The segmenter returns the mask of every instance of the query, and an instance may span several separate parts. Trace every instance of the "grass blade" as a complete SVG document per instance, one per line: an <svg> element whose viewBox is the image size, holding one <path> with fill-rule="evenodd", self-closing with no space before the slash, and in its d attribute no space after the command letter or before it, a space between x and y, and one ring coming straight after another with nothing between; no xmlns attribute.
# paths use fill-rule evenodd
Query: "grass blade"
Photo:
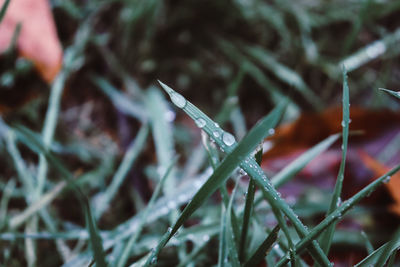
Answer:
<svg viewBox="0 0 400 267"><path fill-rule="evenodd" d="M397 165L384 175L380 177L374 181L357 193L351 198L346 201L333 212L322 221L322 222L312 229L308 235L296 244L296 253L300 253L316 238L328 227L333 223L338 220L342 218L342 216L361 200L369 195L379 187L379 186L388 181L388 179L400 170L400 165ZM284 256L277 266L282 266L289 261Z"/></svg>
<svg viewBox="0 0 400 267"><path fill-rule="evenodd" d="M9 5L10 1L11 0L6 0L3 4L0 11L0 23L1 23L4 17Z"/></svg>
<svg viewBox="0 0 400 267"><path fill-rule="evenodd" d="M400 92L393 91L388 89L380 88L378 89L386 92L395 97L400 99Z"/></svg>
<svg viewBox="0 0 400 267"><path fill-rule="evenodd" d="M244 267L258 266L256 265L260 263L260 262L266 255L276 241L278 236L278 233L280 229L278 225L274 227L270 234L269 234L265 240L257 249L251 257L245 262Z"/></svg>
<svg viewBox="0 0 400 267"><path fill-rule="evenodd" d="M241 262L245 262L244 261L246 257L245 252L245 248L250 219L252 215L253 206L254 202L255 190L255 183L253 179L250 179L247 191L244 211L243 218L242 230L240 238L239 251L239 258ZM261 164L263 151L261 146L261 149L255 154L256 161L259 165Z"/></svg>
<svg viewBox="0 0 400 267"><path fill-rule="evenodd" d="M30 148L34 151L44 156L47 161L56 169L67 182L67 183L73 190L76 194L78 200L79 200L83 212L85 217L85 221L88 229L94 257L97 265L101 267L106 267L105 254L102 245L102 240L98 232L98 229L93 215L91 211L89 201L87 198L73 180L72 181L73 174L68 171L64 166L61 161L56 158L46 147L36 135L36 134L31 131L23 126L19 126L16 131L18 134L22 142L23 142Z"/></svg>
<svg viewBox="0 0 400 267"><path fill-rule="evenodd" d="M264 197L276 210L280 210L287 216L302 239L308 234L308 231L291 208L281 197L262 170L251 156L243 156L245 157L239 160L240 166L249 176L255 180L262 192ZM238 147L234 137L230 134L224 131L206 115L189 102L182 96L166 85L160 82L160 83L163 88L170 96L172 102L178 107L182 109L195 121L197 125L209 135L213 139L223 152L227 153L228 157ZM316 261L325 266L329 266L331 264L323 252L318 243L315 240L310 247L310 253ZM270 116L276 120L275 116L272 116L273 112L279 114L278 119L282 112L277 110L283 109L283 105L287 105L284 101L268 116L261 121L258 125L275 125L277 122L274 123L268 122ZM265 129L268 133L262 133L256 134L255 128L262 129L262 127L254 127L246 137L248 137L253 134L266 137L273 127ZM241 141L242 145L246 144L249 140L245 142ZM280 214L276 214L276 216L280 216Z"/></svg>
<svg viewBox="0 0 400 267"><path fill-rule="evenodd" d="M169 93L174 104L183 109L192 117L198 120L202 119L200 126L205 129L218 131L220 138L221 146L224 150L229 149L231 152L221 163L204 185L200 189L193 198L191 202L186 206L173 227L168 238L163 238L157 247L147 261L146 266L150 265L153 258L156 258L159 251L177 231L180 227L205 201L220 187L243 160L255 149L259 142L263 140L268 134L268 129L275 127L283 113L285 105L281 105L276 108L267 116L258 123L243 139L238 145L234 144L233 137L228 133L223 131L215 125L213 121L195 107L189 102L170 88L162 84L164 89Z"/></svg>
<svg viewBox="0 0 400 267"><path fill-rule="evenodd" d="M348 142L349 127L350 119L350 114L349 105L350 107L349 98L349 89L347 81L347 74L345 68L343 68L343 98L342 107L343 105L342 114L342 148L342 156L338 174L334 190L329 208L327 214L328 215L334 211L340 204L341 200L340 196L341 194L344 177L346 158ZM336 223L332 223L321 236L320 241L321 247L328 256L336 225Z"/></svg>
<svg viewBox="0 0 400 267"><path fill-rule="evenodd" d="M237 247L235 239L234 230L232 224L232 219L231 217L232 213L232 209L233 203L237 188L239 184L239 177L236 182L235 186L231 194L231 195L228 206L226 210L226 215L224 219L226 220L225 235L225 239L230 260L230 264L234 267L240 267L239 256Z"/></svg>

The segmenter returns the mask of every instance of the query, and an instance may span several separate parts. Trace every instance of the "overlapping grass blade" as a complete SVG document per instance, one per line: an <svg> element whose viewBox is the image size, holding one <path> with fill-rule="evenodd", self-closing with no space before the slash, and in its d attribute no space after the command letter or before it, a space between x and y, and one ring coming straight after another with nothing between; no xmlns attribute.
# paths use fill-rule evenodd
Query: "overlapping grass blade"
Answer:
<svg viewBox="0 0 400 267"><path fill-rule="evenodd" d="M155 202L155 201L160 194L166 179L168 178L171 171L173 167L176 163L177 159L176 159L172 161L172 162L161 179L160 180L155 189L150 200L147 205L145 209L141 214L138 225L135 232L130 238L127 243L116 265L118 267L122 267L126 266L126 263L128 259L133 246L137 240L140 235L149 213L153 207Z"/></svg>
<svg viewBox="0 0 400 267"><path fill-rule="evenodd" d="M255 192L255 182L251 179L250 179L246 195L245 205L243 217L242 230L240 238L239 249L239 258L241 262L244 262L246 255L245 244L246 246L247 235L249 228L249 223L252 216ZM256 153L255 157L257 164L261 165L263 151L261 146L261 149Z"/></svg>
<svg viewBox="0 0 400 267"><path fill-rule="evenodd" d="M265 175L262 169L258 166L253 157L249 156L246 156L240 160L240 166L249 176L255 180L262 192L264 197L275 209L283 212L289 219L302 239L308 234L308 231L288 204L284 201ZM220 148L223 151L229 155L236 148L237 144L234 137L231 134L224 131L214 122L210 118L188 101L182 96L166 85L160 82L160 83L163 88L170 96L172 102L178 107L184 110L196 123L204 131L213 139ZM319 246L318 241L313 241L310 247L310 253L316 261L325 266L330 265L330 262ZM263 133L264 139L271 131L272 127L266 131L269 133ZM282 102L275 110L274 112L287 103ZM260 124L269 125L265 123L269 120L264 118ZM248 137L252 131L246 136Z"/></svg>
<svg viewBox="0 0 400 267"><path fill-rule="evenodd" d="M350 117L349 89L347 79L347 74L345 68L343 68L343 89L342 112L342 120L341 124L343 129L342 130L342 156L338 174L334 190L329 208L327 214L328 215L334 211L340 204L341 200L342 185L344 180L344 176L346 160L348 140ZM331 244L336 225L336 223L332 223L321 236L320 241L321 247L326 254L329 254Z"/></svg>
<svg viewBox="0 0 400 267"><path fill-rule="evenodd" d="M244 267L248 267L257 266L260 262L266 255L276 241L278 237L278 233L280 229L278 224L277 226L275 226L271 232L264 241L257 249L249 259L244 263Z"/></svg>
<svg viewBox="0 0 400 267"><path fill-rule="evenodd" d="M232 217L231 219L233 204L237 188L239 184L239 179L238 177L234 188L231 194L228 206L226 210L225 217L226 223L225 232L226 230L225 237L225 241L230 261L231 266L236 267L240 267L240 264L238 250L235 238L235 230L233 229L232 222Z"/></svg>
<svg viewBox="0 0 400 267"><path fill-rule="evenodd" d="M388 89L382 88L378 88L381 90L386 92L395 97L400 99L400 92L393 91Z"/></svg>
<svg viewBox="0 0 400 267"><path fill-rule="evenodd" d="M394 252L399 246L400 248L400 242L399 229L395 234L394 238L369 254L368 256L354 266L355 267L360 267L379 266L383 266L385 260L386 261L389 254L390 257L390 254ZM379 260L381 260L380 265L378 265Z"/></svg>
<svg viewBox="0 0 400 267"><path fill-rule="evenodd" d="M188 102L180 95L173 95L177 93L168 87L164 87L171 96L175 104L188 110L188 111L195 119L202 119L205 121L206 125L201 124L204 128L213 126L213 130L219 130L220 136L225 135L229 137L222 137L226 142L227 144L223 143L222 147L225 149L229 148L230 152L207 181L200 189L193 198L191 202L187 205L170 232L169 237L162 240L147 261L145 265L150 265L152 260L157 257L157 253L176 232L180 227L211 195L214 192L220 187L243 160L255 149L259 142L263 140L268 134L268 129L275 127L283 113L284 109L284 105L281 105L276 108L267 116L258 123L243 139L239 144L234 146L231 142L231 136L224 132L210 119L203 113L196 108L189 102ZM218 140L222 142L222 138Z"/></svg>
<svg viewBox="0 0 400 267"><path fill-rule="evenodd" d="M102 240L98 232L98 229L93 215L90 206L89 201L80 189L80 188L76 186L72 178L73 174L69 172L69 170L65 168L61 161L56 158L46 147L42 142L40 138L34 133L28 129L22 126L17 126L16 130L19 137L21 141L34 151L42 155L46 158L47 162L53 167L61 174L62 178L66 180L68 185L71 187L76 194L78 200L79 200L82 210L84 214L86 223L89 233L93 254L97 265L101 267L106 267L105 255L102 244Z"/></svg>
<svg viewBox="0 0 400 267"><path fill-rule="evenodd" d="M369 195L379 187L379 186L388 181L388 179L400 170L400 165L397 165L384 175L380 177L374 181L357 193L352 197L346 201L333 212L328 216L319 224L310 231L308 235L304 237L301 241L296 244L296 248L295 252L300 253L316 238L326 229L333 223L341 219L344 214L348 211L361 200ZM288 261L287 257L283 257L277 266L284 266Z"/></svg>

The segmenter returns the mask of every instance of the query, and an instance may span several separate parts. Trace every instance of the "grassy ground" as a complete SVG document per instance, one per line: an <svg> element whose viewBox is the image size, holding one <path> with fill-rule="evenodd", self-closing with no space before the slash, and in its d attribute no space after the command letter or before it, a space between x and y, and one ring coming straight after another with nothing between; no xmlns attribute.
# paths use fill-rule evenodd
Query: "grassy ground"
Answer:
<svg viewBox="0 0 400 267"><path fill-rule="evenodd" d="M396 93L376 90L381 87L394 90L400 87L399 71L400 9L399 1L215 1L122 1L69 1L53 0L51 4L60 39L64 48L64 67L50 87L41 80L30 63L17 58L16 50L0 57L0 167L0 262L5 266L88 266L95 262L97 266L155 265L160 266L287 266L310 266L314 261L325 267L334 261L335 266L384 266L396 266L396 252L399 245L398 217L389 214L378 201L370 205L356 205L386 182L399 166L346 199L341 199L346 171L357 167L345 165L350 118L349 104L372 110L387 109L398 111L400 102ZM339 104L343 110L343 131L309 147L280 171L263 173L261 143L281 123L291 121L304 112L319 112ZM302 196L291 200L289 195L279 193L280 187L289 186L306 164L335 144L342 145L340 166L333 175L336 179L329 190L312 183L294 189ZM393 150L399 150L398 144L392 143ZM381 223L390 219L390 224Z"/></svg>

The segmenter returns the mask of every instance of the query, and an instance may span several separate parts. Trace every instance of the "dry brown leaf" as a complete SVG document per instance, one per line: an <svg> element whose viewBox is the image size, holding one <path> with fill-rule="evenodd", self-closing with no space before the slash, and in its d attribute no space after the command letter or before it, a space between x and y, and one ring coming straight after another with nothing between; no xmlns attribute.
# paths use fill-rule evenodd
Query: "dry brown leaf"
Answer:
<svg viewBox="0 0 400 267"><path fill-rule="evenodd" d="M31 60L41 76L46 82L51 83L59 72L62 64L62 50L49 4L48 0L12 0L9 5L8 9L0 26L0 53L4 52L10 45L14 32L18 24L21 23L21 29L17 43L18 53L23 57ZM0 0L0 7L4 2L4 0Z"/></svg>
<svg viewBox="0 0 400 267"><path fill-rule="evenodd" d="M393 176L389 182L385 184L391 196L395 202L390 208L390 210L399 215L400 215L400 174L398 173L394 175ZM360 152L360 156L365 165L372 171L374 172L377 177L383 176L386 173L391 169L373 158L368 154L364 152Z"/></svg>

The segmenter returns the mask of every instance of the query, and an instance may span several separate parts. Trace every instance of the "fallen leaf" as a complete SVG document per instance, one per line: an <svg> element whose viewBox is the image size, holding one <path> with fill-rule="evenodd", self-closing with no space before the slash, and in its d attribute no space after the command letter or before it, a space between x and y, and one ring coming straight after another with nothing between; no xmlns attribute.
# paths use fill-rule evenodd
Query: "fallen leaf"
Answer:
<svg viewBox="0 0 400 267"><path fill-rule="evenodd" d="M400 215L400 174L396 172L396 174L392 176L390 180L386 183L385 184L391 196L395 202L391 207L390 205L390 210L398 215ZM378 177L382 176L390 170L390 168L388 167L376 160L367 153L363 151L360 151L359 154L362 160L367 167Z"/></svg>
<svg viewBox="0 0 400 267"><path fill-rule="evenodd" d="M41 76L46 82L51 83L59 72L62 65L62 48L57 33L54 21L49 4L48 0L12 0L9 5L4 18L0 25L0 53L6 51L9 47L17 25L21 22L21 30L17 42L18 51L21 56L32 61ZM0 0L0 7L4 2L4 0Z"/></svg>

